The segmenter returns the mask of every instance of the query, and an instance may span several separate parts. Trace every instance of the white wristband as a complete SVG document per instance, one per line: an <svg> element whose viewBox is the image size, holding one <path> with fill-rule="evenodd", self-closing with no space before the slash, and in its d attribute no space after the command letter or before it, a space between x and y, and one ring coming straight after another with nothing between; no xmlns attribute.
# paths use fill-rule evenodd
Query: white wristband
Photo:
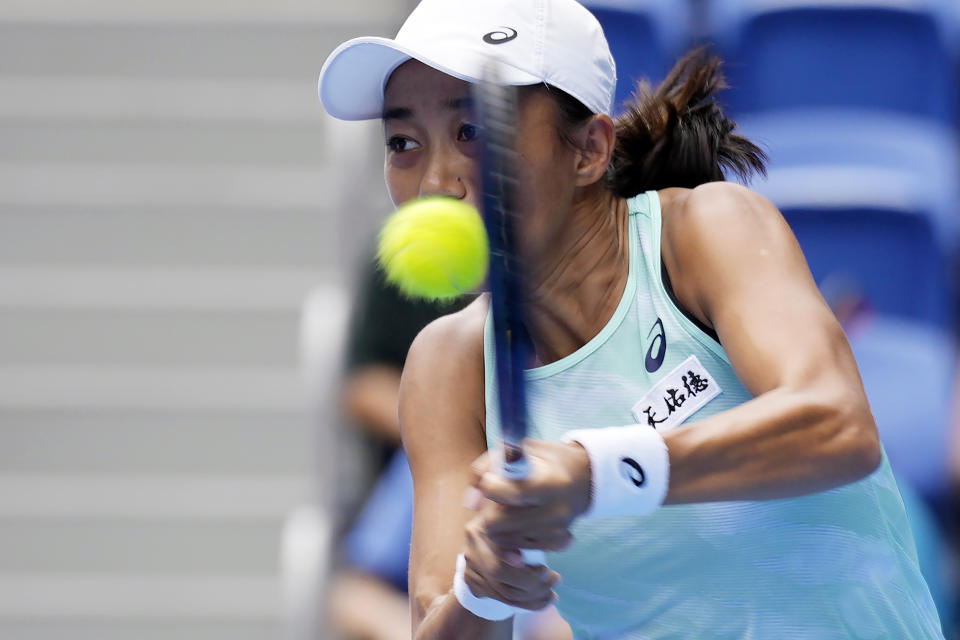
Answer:
<svg viewBox="0 0 960 640"><path fill-rule="evenodd" d="M669 484L669 457L666 444L662 436L655 428L636 424L626 426L568 431L563 438L564 442L577 442L587 450L591 466L591 505L583 517L598 518L648 514L660 507L666 497Z"/></svg>
<svg viewBox="0 0 960 640"><path fill-rule="evenodd" d="M456 570L454 581L454 592L458 601L465 609L478 617L488 620L495 621L505 620L515 614L516 610L513 606L491 598L479 597L474 595L465 581L464 576L466 565L464 554L460 554L457 559Z"/></svg>

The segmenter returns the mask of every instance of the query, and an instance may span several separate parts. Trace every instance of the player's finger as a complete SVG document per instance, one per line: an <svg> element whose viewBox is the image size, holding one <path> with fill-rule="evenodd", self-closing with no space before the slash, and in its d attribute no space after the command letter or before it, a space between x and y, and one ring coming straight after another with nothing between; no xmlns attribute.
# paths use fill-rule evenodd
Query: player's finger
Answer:
<svg viewBox="0 0 960 640"><path fill-rule="evenodd" d="M496 554L488 553L481 549L467 550L464 554L467 572L473 571L478 577L478 581L500 586L498 593L505 594L510 594L509 588L521 591L535 588L537 584L546 580L549 569L541 565L535 567L523 564L522 557L519 564L509 564L502 561Z"/></svg>
<svg viewBox="0 0 960 640"><path fill-rule="evenodd" d="M477 567L485 575L491 575L508 567L520 569L528 569L523 556L518 548L507 548L499 547L493 543L486 534L480 518L475 518L465 525L466 546L464 554L468 564Z"/></svg>
<svg viewBox="0 0 960 640"><path fill-rule="evenodd" d="M529 494L529 490L525 482L505 478L495 473L489 471L480 475L475 486L483 493L484 497L503 505L520 506L528 506L536 503Z"/></svg>
<svg viewBox="0 0 960 640"><path fill-rule="evenodd" d="M530 610L539 610L556 599L552 587L559 582L559 575L552 572L537 584L523 588L497 582L487 578L475 570L468 568L464 574L464 579L473 594L479 597L485 597L492 598L510 605Z"/></svg>
<svg viewBox="0 0 960 640"><path fill-rule="evenodd" d="M495 533L488 533L487 538L498 547L508 549L514 548L555 550L556 546L567 540L570 535L568 529L562 525L546 526Z"/></svg>
<svg viewBox="0 0 960 640"><path fill-rule="evenodd" d="M538 548L547 551L552 551L556 552L563 551L569 548L574 541L574 537L571 532L564 530L542 540L538 542Z"/></svg>
<svg viewBox="0 0 960 640"><path fill-rule="evenodd" d="M559 581L560 577L558 573L542 565L514 567L503 564L485 567L483 562L476 562L466 555L465 581L469 574L478 587L492 593L497 600L514 602L537 598L544 595Z"/></svg>
<svg viewBox="0 0 960 640"><path fill-rule="evenodd" d="M538 549L548 551L561 551L567 549L573 541L573 536L568 530L561 528L557 528L548 530L514 533L507 535L491 536L491 542L503 548Z"/></svg>
<svg viewBox="0 0 960 640"><path fill-rule="evenodd" d="M495 546L486 535L477 517L467 524L465 528L466 544L464 555L467 566L473 568L489 579L520 587L542 576L542 572L548 569L542 565L528 566L518 548L503 548Z"/></svg>
<svg viewBox="0 0 960 640"><path fill-rule="evenodd" d="M541 548L545 550L557 552L567 550L573 543L575 538L571 532L567 530L564 530L544 539L541 543Z"/></svg>
<svg viewBox="0 0 960 640"><path fill-rule="evenodd" d="M530 590L517 594L511 600L510 604L517 607L529 610L539 610L555 601L557 597L553 587L560 583L561 579L559 574L553 571L548 571L545 576L543 581L536 590Z"/></svg>
<svg viewBox="0 0 960 640"><path fill-rule="evenodd" d="M504 548L518 548L541 549L554 551L568 547L571 536L569 530L573 518L567 505L560 504L536 507L511 507L485 500L480 510L478 523L483 529L485 537L495 545Z"/></svg>
<svg viewBox="0 0 960 640"><path fill-rule="evenodd" d="M511 540L521 538L526 535L535 536L541 536L551 531L566 528L565 523L557 521L552 521L545 519L540 521L525 517L521 519L501 519L491 520L484 518L483 523L488 537L498 545L503 546L513 546Z"/></svg>
<svg viewBox="0 0 960 640"><path fill-rule="evenodd" d="M488 596L515 606L533 610L541 608L554 599L553 587L560 582L560 575L554 571L541 567L539 571L533 572L529 570L524 572L527 579L520 584L512 584L487 578L483 587L490 595ZM480 576L476 576L478 580L483 580Z"/></svg>
<svg viewBox="0 0 960 640"><path fill-rule="evenodd" d="M494 534L521 532L532 529L550 529L558 527L565 528L574 520L572 510L566 505L561 503L538 506L518 506L506 505L488 500L482 503L479 514L485 528L489 533Z"/></svg>
<svg viewBox="0 0 960 640"><path fill-rule="evenodd" d="M478 510L484 501L484 496L480 490L473 486L469 486L465 491L463 499L463 504L465 508L474 511Z"/></svg>
<svg viewBox="0 0 960 640"><path fill-rule="evenodd" d="M481 477L485 474L492 471L491 456L488 450L480 455L471 465L471 484L478 487Z"/></svg>
<svg viewBox="0 0 960 640"><path fill-rule="evenodd" d="M539 611L554 603L558 597L552 589L549 592L534 599L512 603L512 606L531 611Z"/></svg>

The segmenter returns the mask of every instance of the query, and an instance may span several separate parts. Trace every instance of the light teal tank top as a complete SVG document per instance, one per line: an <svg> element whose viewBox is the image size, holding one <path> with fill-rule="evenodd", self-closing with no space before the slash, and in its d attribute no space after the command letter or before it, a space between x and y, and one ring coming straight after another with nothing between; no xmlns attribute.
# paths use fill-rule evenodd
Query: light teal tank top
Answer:
<svg viewBox="0 0 960 640"><path fill-rule="evenodd" d="M895 481L885 455L880 468L869 477L843 487L791 499L664 506L652 515L574 522L575 543L565 552L548 554L548 564L562 575L557 606L578 639L607 638L646 640L689 639L927 639L943 637L930 593L919 571L914 542ZM751 398L737 378L722 347L689 320L668 297L662 281L660 246L662 212L656 191L631 198L629 276L624 295L611 320L596 337L574 353L558 361L526 371L531 438L558 440L569 429L656 422L658 428L676 427L675 417L695 408L686 425L741 404ZM487 439L495 448L499 431L492 326L488 315L485 339Z"/></svg>

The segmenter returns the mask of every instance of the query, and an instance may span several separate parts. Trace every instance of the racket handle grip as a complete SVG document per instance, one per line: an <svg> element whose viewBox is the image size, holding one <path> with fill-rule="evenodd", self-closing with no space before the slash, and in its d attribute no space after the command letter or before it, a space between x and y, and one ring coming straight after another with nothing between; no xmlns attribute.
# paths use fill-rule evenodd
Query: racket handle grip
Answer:
<svg viewBox="0 0 960 640"><path fill-rule="evenodd" d="M546 557L544 551L539 549L521 549L524 561L526 565L534 566L539 565L546 565Z"/></svg>

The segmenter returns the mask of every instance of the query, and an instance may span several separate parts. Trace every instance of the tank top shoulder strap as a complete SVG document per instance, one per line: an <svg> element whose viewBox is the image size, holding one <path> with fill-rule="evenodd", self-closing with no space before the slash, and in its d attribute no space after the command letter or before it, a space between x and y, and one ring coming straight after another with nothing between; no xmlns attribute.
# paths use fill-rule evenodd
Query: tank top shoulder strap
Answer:
<svg viewBox="0 0 960 640"><path fill-rule="evenodd" d="M662 259L662 237L663 215L660 198L657 191L651 190L633 197L628 202L631 218L636 221L636 231L639 237L641 267L650 295L659 297L688 334L724 360L728 360L717 335L713 330L703 324L680 304L673 291L672 285Z"/></svg>

